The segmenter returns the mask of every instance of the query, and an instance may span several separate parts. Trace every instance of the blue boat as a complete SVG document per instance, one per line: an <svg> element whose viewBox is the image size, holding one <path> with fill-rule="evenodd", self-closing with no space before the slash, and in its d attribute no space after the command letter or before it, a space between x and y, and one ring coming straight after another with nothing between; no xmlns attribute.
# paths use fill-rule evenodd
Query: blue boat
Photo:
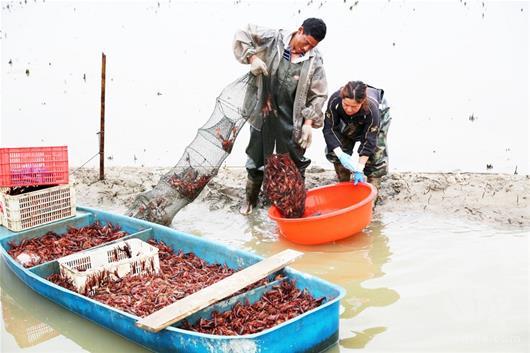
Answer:
<svg viewBox="0 0 530 353"><path fill-rule="evenodd" d="M26 269L8 254L9 242L17 244L23 240L41 236L50 231L60 234L65 233L69 227L83 227L96 222L117 224L130 235L119 240L137 238L145 241L152 239L164 242L175 251L192 252L207 262L225 264L236 271L259 262L263 258L242 250L230 248L220 243L204 239L160 225L117 214L79 206L76 216L28 230L14 233L0 226L0 250L7 267L28 286L39 294L77 314L153 351L160 352L213 353L259 353L272 352L277 353L320 352L336 342L338 337L340 300L346 292L342 288L310 275L302 273L287 267L281 271L287 278L294 280L298 289L305 289L316 298L326 298L321 305L292 319L258 333L238 336L223 336L199 333L178 328L179 322L156 333L147 331L136 326L139 317L99 302L54 284L45 278L60 271L57 259ZM226 311L238 302L248 301L252 304L276 283L272 274L269 284L250 290L244 293L221 301L198 312L187 318L188 322L193 323L201 318L208 319L212 311Z"/></svg>

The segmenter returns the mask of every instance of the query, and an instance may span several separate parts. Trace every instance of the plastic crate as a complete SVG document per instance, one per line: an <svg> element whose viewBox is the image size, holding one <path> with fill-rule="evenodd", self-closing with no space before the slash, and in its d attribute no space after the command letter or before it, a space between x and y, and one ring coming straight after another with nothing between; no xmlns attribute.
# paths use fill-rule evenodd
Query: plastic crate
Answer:
<svg viewBox="0 0 530 353"><path fill-rule="evenodd" d="M123 277L131 273L134 275L154 272L158 273L160 269L158 253L159 249L139 239L129 239L114 244L74 254L58 259L61 275L69 278L76 289L81 293L85 292L86 285L90 282L90 287L88 291L96 288L103 272L106 279L109 275L111 280Z"/></svg>
<svg viewBox="0 0 530 353"><path fill-rule="evenodd" d="M68 217L74 216L76 212L75 199L75 192L72 185L66 184L17 195L10 195L6 194L7 188L0 188L0 216L3 226L13 231L19 231L45 224Z"/></svg>
<svg viewBox="0 0 530 353"><path fill-rule="evenodd" d="M9 148L0 148L0 186L7 187L37 185L55 185L68 184L69 180L68 169L68 155L67 146L55 146L53 147L31 147Z"/></svg>

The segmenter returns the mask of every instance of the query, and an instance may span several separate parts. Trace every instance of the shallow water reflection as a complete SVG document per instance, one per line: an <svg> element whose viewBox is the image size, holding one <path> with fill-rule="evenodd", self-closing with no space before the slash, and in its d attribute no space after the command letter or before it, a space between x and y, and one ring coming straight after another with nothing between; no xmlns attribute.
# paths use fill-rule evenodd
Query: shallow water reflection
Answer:
<svg viewBox="0 0 530 353"><path fill-rule="evenodd" d="M528 350L528 229L502 229L458 219L437 217L424 213L413 214L409 213L378 215L364 232L335 243L316 246L302 246L294 244L278 236L275 223L268 219L264 209L247 218L225 210L210 211L204 202L188 206L178 214L173 223L174 228L268 256L286 248L293 248L306 254L292 266L300 270L313 274L344 287L347 293L341 304L341 323L338 343L326 351L330 353L362 351L499 351L523 352ZM1 352L84 352L144 352L142 348L65 310L34 293L19 281L2 263L0 267L2 317ZM199 215L209 214L208 220Z"/></svg>
<svg viewBox="0 0 530 353"><path fill-rule="evenodd" d="M41 296L34 292L17 278L1 260L0 263L0 284L2 316L2 323L0 352L117 352L148 352L144 348L128 341L113 333L76 315Z"/></svg>

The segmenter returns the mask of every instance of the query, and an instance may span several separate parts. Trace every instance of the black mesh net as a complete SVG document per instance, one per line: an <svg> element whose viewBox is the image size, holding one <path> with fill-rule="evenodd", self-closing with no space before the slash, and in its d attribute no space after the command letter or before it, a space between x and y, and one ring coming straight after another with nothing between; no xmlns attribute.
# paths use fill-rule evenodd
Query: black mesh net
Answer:
<svg viewBox="0 0 530 353"><path fill-rule="evenodd" d="M158 184L151 190L138 195L126 214L130 216L165 225L169 225L178 211L196 198L209 181L217 174L221 165L230 153L238 134L252 112L257 101L258 93L255 76L248 74L224 88L217 98L215 107L208 121L199 130L193 141L188 145L179 161L169 172L162 176Z"/></svg>

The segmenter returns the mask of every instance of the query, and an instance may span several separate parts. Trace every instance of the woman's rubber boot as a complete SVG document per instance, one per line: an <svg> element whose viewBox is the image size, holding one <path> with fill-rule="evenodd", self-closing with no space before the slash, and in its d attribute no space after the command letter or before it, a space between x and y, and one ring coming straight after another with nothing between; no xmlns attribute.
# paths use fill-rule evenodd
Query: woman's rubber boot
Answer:
<svg viewBox="0 0 530 353"><path fill-rule="evenodd" d="M376 199L374 203L374 206L382 204L382 199L380 195L381 191L381 179L380 177L368 176L367 178L367 182L373 185L377 190L377 195Z"/></svg>
<svg viewBox="0 0 530 353"><path fill-rule="evenodd" d="M258 201L258 198L263 180L263 178L253 179L247 178L247 181L245 191L245 198L240 209L240 213L244 215L249 215L256 206Z"/></svg>
<svg viewBox="0 0 530 353"><path fill-rule="evenodd" d="M334 163L334 166L339 182L346 182L350 181L351 176L351 172L346 168L339 163Z"/></svg>

